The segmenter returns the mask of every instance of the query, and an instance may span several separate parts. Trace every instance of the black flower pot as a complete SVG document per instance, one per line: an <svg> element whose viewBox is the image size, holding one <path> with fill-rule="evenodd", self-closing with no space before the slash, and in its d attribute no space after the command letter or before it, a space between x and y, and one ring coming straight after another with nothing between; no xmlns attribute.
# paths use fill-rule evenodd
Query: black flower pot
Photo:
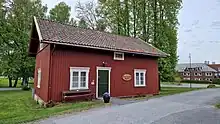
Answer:
<svg viewBox="0 0 220 124"><path fill-rule="evenodd" d="M109 103L110 101L110 97L109 93L104 93L103 96L104 103Z"/></svg>

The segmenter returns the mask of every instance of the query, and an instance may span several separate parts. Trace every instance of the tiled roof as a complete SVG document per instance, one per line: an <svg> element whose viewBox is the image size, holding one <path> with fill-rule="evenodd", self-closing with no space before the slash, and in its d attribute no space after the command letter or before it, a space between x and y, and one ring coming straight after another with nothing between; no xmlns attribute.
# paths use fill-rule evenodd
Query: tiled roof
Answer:
<svg viewBox="0 0 220 124"><path fill-rule="evenodd" d="M146 43L140 39L129 37L116 35L104 32L94 30L79 28L72 26L63 24L48 20L44 19L35 19L37 20L35 23L37 22L36 26L40 27L39 28L42 39L42 42L52 43L59 44L67 45L90 48L108 50L113 51L117 51L130 53L147 55L152 56L165 57L168 55L167 54L147 43Z"/></svg>
<svg viewBox="0 0 220 124"><path fill-rule="evenodd" d="M215 70L207 65L208 64L202 63L191 63L191 68L196 68L201 67L201 71L206 72L216 72L216 70ZM186 68L190 68L190 64L188 63L183 63L181 64L177 64L176 69L178 72L183 72Z"/></svg>

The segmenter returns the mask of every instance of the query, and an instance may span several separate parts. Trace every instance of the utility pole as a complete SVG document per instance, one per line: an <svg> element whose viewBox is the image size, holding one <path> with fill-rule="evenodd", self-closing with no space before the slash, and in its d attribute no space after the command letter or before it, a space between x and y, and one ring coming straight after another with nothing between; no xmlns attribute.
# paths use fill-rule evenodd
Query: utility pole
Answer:
<svg viewBox="0 0 220 124"><path fill-rule="evenodd" d="M192 81L192 77L191 70L192 72L191 61L191 53L189 53L190 68L189 70L190 72L190 88L192 88L191 79Z"/></svg>

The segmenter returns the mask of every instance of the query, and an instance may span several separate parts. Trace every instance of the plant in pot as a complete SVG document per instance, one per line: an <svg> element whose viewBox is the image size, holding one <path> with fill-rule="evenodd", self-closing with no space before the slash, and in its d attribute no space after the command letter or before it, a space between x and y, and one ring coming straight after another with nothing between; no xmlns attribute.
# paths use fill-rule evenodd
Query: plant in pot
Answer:
<svg viewBox="0 0 220 124"><path fill-rule="evenodd" d="M106 91L103 95L104 104L105 103L109 103L110 99L110 94L107 92Z"/></svg>

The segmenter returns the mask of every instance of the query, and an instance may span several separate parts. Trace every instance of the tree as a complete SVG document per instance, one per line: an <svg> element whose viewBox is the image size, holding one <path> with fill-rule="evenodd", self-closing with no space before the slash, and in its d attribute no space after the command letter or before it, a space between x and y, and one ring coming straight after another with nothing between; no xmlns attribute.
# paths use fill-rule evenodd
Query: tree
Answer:
<svg viewBox="0 0 220 124"><path fill-rule="evenodd" d="M169 81L174 79L175 68L177 61L177 57L176 53L177 49L177 27L178 23L177 14L181 7L182 0L126 0L120 1L122 0L98 0L98 7L101 13L105 19L110 31L117 34L122 35L126 35L134 37L138 37L142 39L142 40L151 44L171 55L168 58L159 59L159 69L161 76L161 80Z"/></svg>
<svg viewBox="0 0 220 124"><path fill-rule="evenodd" d="M84 3L84 4L80 2L78 2L76 6L75 6L77 14L77 18L80 20L81 26L78 27L84 27L89 28L94 30L98 30L105 31L106 27L105 19L101 17L100 12L100 10L96 7L94 2L89 1L89 2ZM85 23L87 26L84 25ZM83 23L84 26L82 26Z"/></svg>
<svg viewBox="0 0 220 124"><path fill-rule="evenodd" d="M57 3L59 4L57 5L49 11L49 19L59 22L65 23L69 23L70 19L70 17L71 7L69 6L64 2L59 2L61 3Z"/></svg>
<svg viewBox="0 0 220 124"><path fill-rule="evenodd" d="M8 76L9 82L9 86L12 87L12 80L15 79L14 87L16 87L18 78L21 77L23 78L23 83L28 83L28 79L29 77L33 77L34 67L34 59L29 57L27 52L28 46L29 36L33 20L33 16L40 17L45 17L45 14L47 10L47 7L42 5L40 0L31 1L29 0L15 0L11 1L10 0L3 2L5 3L3 4L8 6L4 6L5 14L4 18L1 18L1 22L0 23L4 25L1 27L0 46L0 50L1 52L0 57L1 61L0 63L3 68L2 67L3 75Z"/></svg>
<svg viewBox="0 0 220 124"><path fill-rule="evenodd" d="M78 23L78 27L83 28L85 28L85 30L88 26L85 20L81 19Z"/></svg>

